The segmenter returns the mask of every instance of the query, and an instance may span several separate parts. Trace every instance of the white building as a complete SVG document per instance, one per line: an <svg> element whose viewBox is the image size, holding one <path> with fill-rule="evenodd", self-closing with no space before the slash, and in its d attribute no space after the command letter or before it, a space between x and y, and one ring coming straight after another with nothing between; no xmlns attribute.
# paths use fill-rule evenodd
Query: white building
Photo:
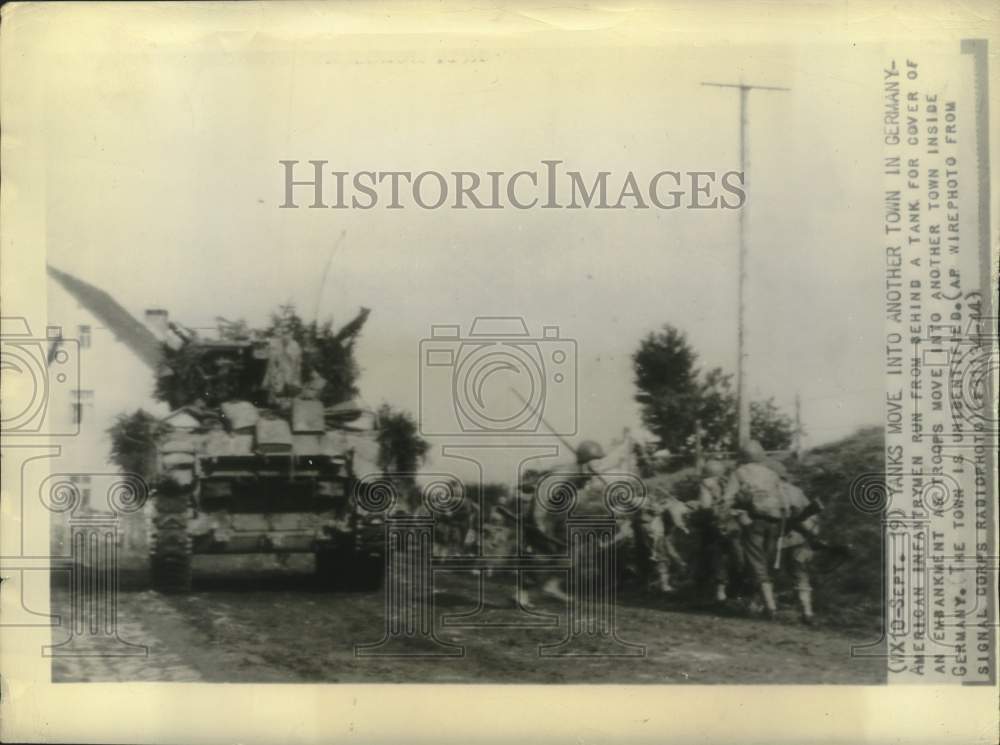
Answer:
<svg viewBox="0 0 1000 745"><path fill-rule="evenodd" d="M50 382L46 412L46 431L57 434L52 441L62 447L51 471L69 475L82 497L82 509L108 510L107 492L119 469L110 461L111 443L108 431L119 415L131 413L140 408L156 416L166 416L169 407L153 398L156 374L160 359L160 342L166 330L167 314L161 310L146 310L146 323L140 322L108 293L76 277L50 266L48 270L48 325ZM124 521L120 558L125 566L145 560L145 524L141 513ZM65 521L53 520L53 538L59 544L65 539ZM52 341L60 332L64 342Z"/></svg>

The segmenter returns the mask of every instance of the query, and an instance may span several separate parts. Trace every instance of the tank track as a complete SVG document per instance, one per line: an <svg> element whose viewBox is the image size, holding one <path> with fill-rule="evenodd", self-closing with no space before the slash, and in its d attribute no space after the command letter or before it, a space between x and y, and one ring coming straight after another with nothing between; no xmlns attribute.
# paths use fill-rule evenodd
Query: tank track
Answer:
<svg viewBox="0 0 1000 745"><path fill-rule="evenodd" d="M191 495L185 491L170 490L156 493L153 499L153 510L151 518L150 551L150 572L153 589L166 593L181 593L190 591L192 580L192 544L188 529L188 515Z"/></svg>
<svg viewBox="0 0 1000 745"><path fill-rule="evenodd" d="M316 575L321 585L329 589L361 592L381 589L385 572L383 551L384 543L384 529L380 526L362 525L355 528L353 536L349 538L342 537L343 543L333 548L316 551Z"/></svg>

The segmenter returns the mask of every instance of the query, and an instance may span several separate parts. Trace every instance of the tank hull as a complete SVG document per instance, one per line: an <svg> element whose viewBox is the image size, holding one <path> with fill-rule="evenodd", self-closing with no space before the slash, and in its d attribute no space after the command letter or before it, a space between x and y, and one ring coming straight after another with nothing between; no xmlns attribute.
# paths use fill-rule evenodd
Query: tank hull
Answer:
<svg viewBox="0 0 1000 745"><path fill-rule="evenodd" d="M150 523L150 557L154 583L163 591L184 592L191 588L191 560L196 555L313 553L316 557L317 572L326 584L369 587L380 582L384 540L383 516L362 510L357 501L353 462L358 439L339 431L323 431L323 410L318 401L296 401L287 419L259 412L246 402L226 406L228 429L216 422L208 428L194 415L195 424L186 431L172 431L158 450L159 482L154 492Z"/></svg>

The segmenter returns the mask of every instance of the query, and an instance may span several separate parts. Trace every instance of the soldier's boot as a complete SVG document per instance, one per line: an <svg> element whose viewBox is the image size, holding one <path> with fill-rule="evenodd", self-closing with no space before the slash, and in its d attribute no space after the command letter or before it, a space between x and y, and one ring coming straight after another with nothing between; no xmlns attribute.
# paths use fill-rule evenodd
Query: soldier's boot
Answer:
<svg viewBox="0 0 1000 745"><path fill-rule="evenodd" d="M717 603L723 603L728 600L727 589L726 583L718 583L716 586L716 593L715 598Z"/></svg>
<svg viewBox="0 0 1000 745"><path fill-rule="evenodd" d="M814 616L812 604L812 595L811 590L798 590L798 597L800 605L802 622L807 625L812 625L814 622Z"/></svg>
<svg viewBox="0 0 1000 745"><path fill-rule="evenodd" d="M764 614L767 619L772 619L776 616L777 608L774 593L773 583L769 582L763 582L760 587L762 596L764 603Z"/></svg>
<svg viewBox="0 0 1000 745"><path fill-rule="evenodd" d="M664 593L671 593L677 590L673 587L670 581L669 567L663 562L657 564L658 577L659 581L659 590Z"/></svg>

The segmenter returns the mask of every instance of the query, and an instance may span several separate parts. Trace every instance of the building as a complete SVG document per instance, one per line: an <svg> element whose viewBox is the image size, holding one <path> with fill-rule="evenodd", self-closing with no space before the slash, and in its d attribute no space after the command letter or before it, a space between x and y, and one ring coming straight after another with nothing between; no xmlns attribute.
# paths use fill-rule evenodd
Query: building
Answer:
<svg viewBox="0 0 1000 745"><path fill-rule="evenodd" d="M48 322L49 368L57 358L63 360L60 376L51 375L45 414L47 431L58 435L52 440L62 448L52 467L53 473L64 474L75 485L80 498L79 509L102 511L109 510L108 492L119 479L117 467L110 461L111 443L109 431L119 415L142 409L156 416L166 416L168 407L154 398L155 381L168 320L166 310L146 310L144 323L138 320L105 291L70 274L48 266ZM124 519L118 553L123 568L140 568L146 560L146 532L143 512ZM52 518L53 549L64 554L68 521Z"/></svg>

